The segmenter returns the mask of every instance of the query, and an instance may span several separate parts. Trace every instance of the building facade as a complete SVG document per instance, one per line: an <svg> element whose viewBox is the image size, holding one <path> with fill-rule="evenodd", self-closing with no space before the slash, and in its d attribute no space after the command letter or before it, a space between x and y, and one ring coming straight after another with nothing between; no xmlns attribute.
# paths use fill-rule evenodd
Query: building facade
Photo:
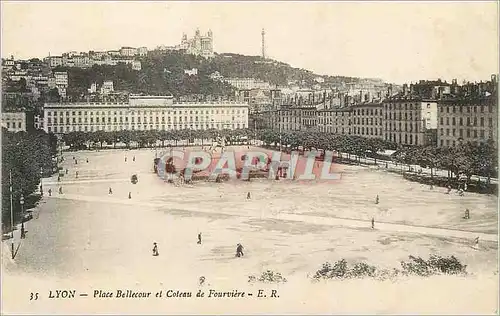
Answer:
<svg viewBox="0 0 500 316"><path fill-rule="evenodd" d="M365 104L361 104L351 107L352 111L352 118L351 123L352 131L351 129L352 135L364 137L369 138L383 138L383 103L366 103Z"/></svg>
<svg viewBox="0 0 500 316"><path fill-rule="evenodd" d="M248 127L248 105L240 102L174 102L173 96L129 96L129 103L46 103L44 109L44 128L45 132L66 133L74 131L85 131L89 132L96 131L143 130L172 130L191 129L195 130L218 129L235 129Z"/></svg>
<svg viewBox="0 0 500 316"><path fill-rule="evenodd" d="M30 113L22 111L2 111L2 127L6 128L10 132L17 132L26 131L30 128ZM31 124L33 124L32 119Z"/></svg>
<svg viewBox="0 0 500 316"><path fill-rule="evenodd" d="M439 117L437 131L437 143L438 147L449 147L458 145L460 142L477 141L485 141L491 138L496 144L498 137L498 110L496 97L490 95L487 97L466 99L444 100L438 102L438 115Z"/></svg>
<svg viewBox="0 0 500 316"><path fill-rule="evenodd" d="M384 102L384 108L383 137L385 140L404 145L435 145L437 141L435 137L437 129L437 104L436 100L424 100L415 98L403 97L393 97Z"/></svg>
<svg viewBox="0 0 500 316"><path fill-rule="evenodd" d="M346 135L351 135L352 131L351 127L352 123L352 118L353 110L346 108L333 108L329 109L318 110L318 124L317 128L319 132L332 133Z"/></svg>

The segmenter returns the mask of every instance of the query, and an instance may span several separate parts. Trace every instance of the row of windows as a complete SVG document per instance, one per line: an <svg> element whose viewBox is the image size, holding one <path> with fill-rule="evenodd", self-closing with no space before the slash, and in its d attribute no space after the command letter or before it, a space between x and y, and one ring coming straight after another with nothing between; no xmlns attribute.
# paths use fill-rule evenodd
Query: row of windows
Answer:
<svg viewBox="0 0 500 316"><path fill-rule="evenodd" d="M471 113L471 109L472 107L473 113L477 113L479 109L482 114L485 110L485 106L481 105L482 106L444 106L440 107L440 112L444 113L446 108L446 113L450 113L450 107L452 113L456 113L457 111L457 107L459 113L463 113L465 107L467 113ZM488 112L491 113L493 112L493 108L490 104L488 107Z"/></svg>
<svg viewBox="0 0 500 316"><path fill-rule="evenodd" d="M382 120L380 119L379 121L376 117L375 119L371 118L370 119L366 118L366 124L369 125L382 125ZM365 125L365 118L354 118L354 124L358 124Z"/></svg>
<svg viewBox="0 0 500 316"><path fill-rule="evenodd" d="M395 104L388 103L390 104L385 104L384 107L387 110L414 110L412 109L419 110L418 103L412 104L413 103L407 104L408 103L403 104L399 103ZM430 109L431 106L430 103L426 103L426 108Z"/></svg>
<svg viewBox="0 0 500 316"><path fill-rule="evenodd" d="M147 114L148 111L142 111L138 110L136 113L133 109L132 111L113 111L113 115L117 115L118 112L120 116L121 115L130 113L133 115ZM219 114L219 110L212 110L208 111L208 110L202 111L204 110L196 111L190 110L189 114ZM58 116L56 115L63 116L63 115L70 116L70 111L57 111L51 112L53 111L48 111L48 116ZM221 110L221 114L245 114L247 110L236 110ZM83 112L84 115L94 115L94 111L72 111L71 112L71 115L77 115L81 116ZM98 115L100 114L104 116L106 111L96 111L95 114ZM149 111L150 116L151 115L160 113L160 111ZM179 114L188 114L188 109L184 111L179 110ZM107 115L111 115L112 111L107 111ZM161 115L165 115L165 111L161 111ZM173 111L173 115L177 115L177 111ZM167 114L171 115L171 111L167 111Z"/></svg>
<svg viewBox="0 0 500 316"><path fill-rule="evenodd" d="M124 122L122 121L128 122L128 116L123 121L123 117L118 117L120 118L114 117L115 118L108 117L107 122L109 123L113 121L115 124L119 118L119 122ZM197 116L193 121L193 117L189 117L189 122L209 121L208 115L206 118L200 117L200 121ZM61 118L58 120L56 116L53 121L56 125L59 121L59 123L63 124L65 119ZM75 124L78 119L78 123L82 123L82 118L71 118L71 122ZM95 120L96 123L102 122L103 124L106 120L103 116L100 120L98 117ZM92 116L89 120L85 117L83 121L86 123L90 120L90 123L94 123L94 119ZM48 124L52 124L52 119L50 116L47 120ZM137 123L141 123L141 117L137 117ZM70 118L66 118L66 124L70 124ZM135 124L135 118L133 116L130 121ZM149 122L145 116L143 122L146 123ZM157 116L155 122L159 124L159 119ZM174 117L172 121L177 122L177 117ZM184 121L186 122L188 121L188 117L184 117ZM172 122L171 117L168 117L168 122ZM183 122L182 117L179 117L179 122ZM165 123L164 116L160 122ZM153 118L150 118L149 123L153 122ZM235 117L233 116L231 121L235 121ZM213 122L216 120L212 118L211 121ZM243 120L238 118L237 120Z"/></svg>
<svg viewBox="0 0 500 316"><path fill-rule="evenodd" d="M16 128L16 122L6 122L6 125L8 129L12 127L12 128ZM22 127L22 123L21 122L17 122L17 128L21 128Z"/></svg>
<svg viewBox="0 0 500 316"><path fill-rule="evenodd" d="M395 123L387 123L386 121L385 128L388 131L398 131L413 132L414 129L416 133L417 131L418 133L418 123L405 123L403 126L401 122L398 123L398 125ZM404 129L401 128L405 127L404 128ZM397 128L398 126L398 130Z"/></svg>
<svg viewBox="0 0 500 316"><path fill-rule="evenodd" d="M444 136L446 131L446 136L450 136L456 137L456 136L460 137L464 137L464 130L462 129L445 129L441 128L440 131L440 136ZM479 138L484 138L485 132L485 130L477 130L465 129L466 133L465 134L467 138L472 138L470 137L477 138L479 134ZM489 130L489 137L491 138L493 135L493 131ZM457 134L458 131L458 136ZM451 135L450 134L451 131Z"/></svg>
<svg viewBox="0 0 500 316"><path fill-rule="evenodd" d="M368 128L368 126L365 130L365 127L354 127L355 134L361 135L376 135L374 136L382 135L382 129L372 128ZM366 134L365 133L366 130Z"/></svg>
<svg viewBox="0 0 500 316"><path fill-rule="evenodd" d="M470 117L466 117L466 125L469 126L477 126L477 117L473 117L472 120L473 118L472 122ZM482 128L483 127L485 126L485 122L484 117L480 117L479 124ZM458 125L463 127L464 123L463 125L464 122L462 117L458 117ZM488 125L489 127L493 127L493 120L490 116L490 118L488 118ZM451 125L455 126L457 121L455 117L451 117ZM450 118L446 116L446 125L450 125ZM440 125L444 125L444 119L442 116L440 119Z"/></svg>
<svg viewBox="0 0 500 316"><path fill-rule="evenodd" d="M153 125L148 125L140 126L134 126L132 125L129 129L129 125L99 126L48 126L47 129L48 132L61 133L67 132L78 131L91 132L101 130L105 131L130 130L176 130L189 129L200 130L216 128L217 129L225 128L234 129L246 128L247 126L244 124L207 124L203 125L193 124L188 125L184 124L179 124L177 125L167 125L169 126L162 125L161 128L157 124L154 128Z"/></svg>
<svg viewBox="0 0 500 316"><path fill-rule="evenodd" d="M412 134L404 134L404 137L402 137L402 134L397 134L391 133L385 135L385 139L392 142L396 142L409 145L418 145L418 135L414 135L416 136L414 138Z"/></svg>

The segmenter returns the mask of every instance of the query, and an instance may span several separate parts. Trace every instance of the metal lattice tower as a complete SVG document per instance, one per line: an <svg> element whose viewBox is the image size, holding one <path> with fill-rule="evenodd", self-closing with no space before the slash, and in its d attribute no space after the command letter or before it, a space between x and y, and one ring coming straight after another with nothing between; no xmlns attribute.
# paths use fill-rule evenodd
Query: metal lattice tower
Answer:
<svg viewBox="0 0 500 316"><path fill-rule="evenodd" d="M263 28L261 33L262 37L262 58L265 59L265 31Z"/></svg>

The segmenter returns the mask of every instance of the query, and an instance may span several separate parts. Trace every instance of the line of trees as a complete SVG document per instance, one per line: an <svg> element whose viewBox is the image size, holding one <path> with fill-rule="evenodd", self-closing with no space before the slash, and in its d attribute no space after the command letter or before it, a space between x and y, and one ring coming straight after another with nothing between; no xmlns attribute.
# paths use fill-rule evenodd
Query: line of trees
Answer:
<svg viewBox="0 0 500 316"><path fill-rule="evenodd" d="M57 138L52 134L48 134L41 130L30 132L20 132L16 133L8 132L6 128L2 128L2 221L3 225L2 230L10 228L10 182L9 175L12 174L12 183L14 219L18 223L21 218L21 211L20 198L23 194L25 201L25 209L32 208L41 197L35 196L32 194L37 191L42 172L46 175L52 174L53 167L52 158L56 154L57 146Z"/></svg>
<svg viewBox="0 0 500 316"><path fill-rule="evenodd" d="M498 153L497 148L492 139L481 142L463 142L454 147L447 147L439 148L432 146L406 146L376 138L366 138L358 136L342 135L308 131L288 131L280 133L273 130L262 130L259 137L265 144L277 146L281 141L281 145L292 150L301 147L305 149L320 149L333 151L339 153L341 159L343 153L349 155L355 155L358 160L362 157L370 157L376 159L380 157L377 153L384 150L396 150L389 158L395 162L410 165L418 165L422 167L431 169L431 177L434 169L448 170L448 178L454 177L458 179L464 175L469 181L472 175L476 175L488 177L497 177Z"/></svg>
<svg viewBox="0 0 500 316"><path fill-rule="evenodd" d="M340 159L351 159L353 154L355 160L359 161L363 158L370 157L377 163L377 159L384 159L407 165L418 165L424 168L430 168L432 177L434 169L448 170L450 178L464 176L470 179L473 174L488 177L497 177L497 163L498 159L497 148L491 139L485 142L464 142L455 147L438 148L430 146L405 146L376 138L367 138L349 135L337 135L328 133L309 131L287 131L280 133L274 130L261 130L255 131L250 129L220 130L213 129L205 130L157 130L135 131L126 130L107 132L102 131L90 132L73 132L63 135L63 141L73 149L92 148L102 148L104 144L115 146L119 143L125 144L127 148L155 147L157 143L164 147L168 143L175 145L188 145L197 140L203 145L208 143L219 137L225 138L226 144L237 144L243 139L251 139L256 138L268 146L280 147L286 151L319 149L336 152ZM394 150L395 152L389 157L378 154L385 150Z"/></svg>

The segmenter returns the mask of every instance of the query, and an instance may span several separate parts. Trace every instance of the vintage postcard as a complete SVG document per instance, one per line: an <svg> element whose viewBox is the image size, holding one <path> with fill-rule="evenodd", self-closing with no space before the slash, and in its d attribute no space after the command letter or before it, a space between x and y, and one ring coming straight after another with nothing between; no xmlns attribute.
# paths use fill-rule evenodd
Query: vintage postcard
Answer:
<svg viewBox="0 0 500 316"><path fill-rule="evenodd" d="M499 281L498 270L498 1L398 2L304 2L198 2L2 1L1 140L2 207L1 314L54 314L219 314L498 314Z"/></svg>

